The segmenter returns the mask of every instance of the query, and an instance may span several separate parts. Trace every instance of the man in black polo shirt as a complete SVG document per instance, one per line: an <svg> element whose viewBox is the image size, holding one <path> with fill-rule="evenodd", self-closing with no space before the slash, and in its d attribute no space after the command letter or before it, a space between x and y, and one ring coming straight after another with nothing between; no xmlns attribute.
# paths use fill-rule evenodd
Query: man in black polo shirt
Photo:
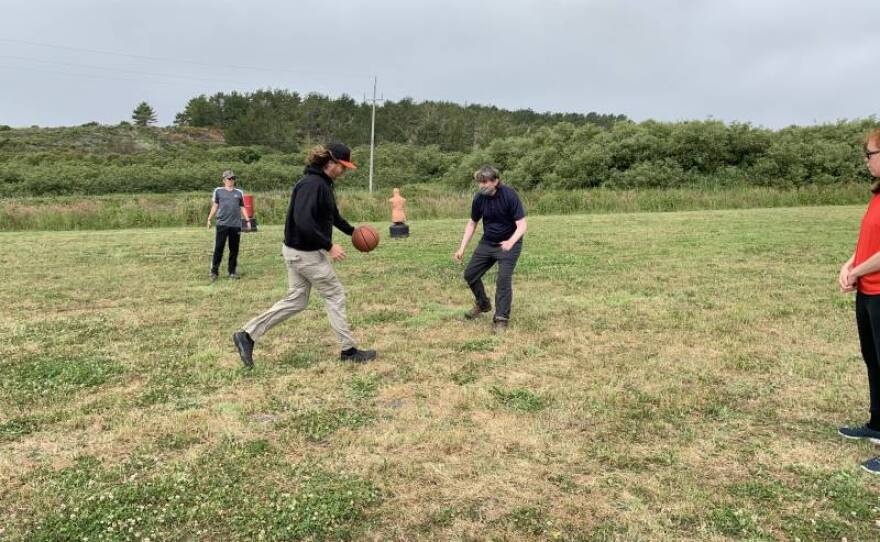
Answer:
<svg viewBox="0 0 880 542"><path fill-rule="evenodd" d="M493 331L498 334L506 330L509 321L512 301L512 275L522 248L522 238L527 228L524 208L515 190L501 183L497 169L486 164L474 173L474 178L478 185L478 191L473 200L470 219L467 224L459 249L453 256L455 261L462 263L464 251L473 235L479 221L483 220L483 235L469 262L463 277L475 295L475 306L465 314L465 318L472 319L493 309L482 282L483 275L497 262L499 266L496 284L496 306L493 321Z"/></svg>

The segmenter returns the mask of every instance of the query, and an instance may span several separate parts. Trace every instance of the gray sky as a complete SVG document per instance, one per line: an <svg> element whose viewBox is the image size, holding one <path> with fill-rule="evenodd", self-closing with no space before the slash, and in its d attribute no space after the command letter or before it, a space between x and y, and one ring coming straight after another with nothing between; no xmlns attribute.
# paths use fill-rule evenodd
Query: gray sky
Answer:
<svg viewBox="0 0 880 542"><path fill-rule="evenodd" d="M304 93L314 91L335 96L345 93L359 100L372 91L372 73L379 77L379 93L388 99L443 100L539 111L621 113L635 119L679 120L715 118L775 128L873 116L879 109L873 95L880 86L880 6L876 0L825 1L801 0L640 0L452 0L420 2L416 0L316 1L219 0L134 2L102 0L0 0L4 31L0 36L0 124L53 126L128 120L135 105L145 99L157 110L160 125L170 124L190 97L222 91L285 88Z"/></svg>

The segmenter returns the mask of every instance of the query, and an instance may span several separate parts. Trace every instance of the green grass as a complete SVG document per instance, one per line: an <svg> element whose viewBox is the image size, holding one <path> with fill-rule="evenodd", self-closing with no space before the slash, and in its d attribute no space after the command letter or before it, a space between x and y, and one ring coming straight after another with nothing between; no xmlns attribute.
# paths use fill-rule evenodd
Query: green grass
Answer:
<svg viewBox="0 0 880 542"><path fill-rule="evenodd" d="M213 235L202 228L3 233L0 351L0 540L349 540L877 540L880 489L857 465L877 452L871 444L838 439L836 424L863 422L867 408L867 385L855 330L852 298L834 289L838 267L852 252L864 205L849 206L657 213L532 216L516 278L511 328L504 336L492 336L490 315L470 322L461 317L473 301L452 258L465 220L411 220L411 238L383 241L373 253L350 252L335 268L346 286L353 331L362 346L379 350L379 360L364 366L343 365L321 301L316 295L307 310L271 331L256 344L254 371L243 371L230 339L232 331L284 295L286 284L277 225L243 238L239 281L206 279Z"/></svg>
<svg viewBox="0 0 880 542"><path fill-rule="evenodd" d="M586 190L521 190L520 195L531 215L594 213L620 213L805 206L846 205L864 202L868 191L866 184L847 183L827 185L811 185L798 188L777 188L754 186L696 187L628 190L617 190L601 188ZM0 231L57 230L94 230L161 227L202 226L210 208L210 187L202 192L117 194L93 196L22 197L0 198ZM437 183L400 184L403 195L407 198L407 216L409 222L462 216L469 209L472 193ZM345 178L339 188L341 213L353 221L387 221L390 216L389 198L392 190L386 188L378 189L372 194L363 189L363 184L349 184ZM279 182L275 190L254 192L256 216L260 225L283 224L289 201L289 188L296 180L296 170L289 178ZM366 318L394 318L394 312L375 314ZM242 180L242 189L251 193L246 181Z"/></svg>

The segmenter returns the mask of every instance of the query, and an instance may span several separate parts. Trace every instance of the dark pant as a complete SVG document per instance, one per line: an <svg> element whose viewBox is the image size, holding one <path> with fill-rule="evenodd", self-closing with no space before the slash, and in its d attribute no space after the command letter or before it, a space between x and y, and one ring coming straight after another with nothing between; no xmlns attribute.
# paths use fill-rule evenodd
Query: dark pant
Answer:
<svg viewBox="0 0 880 542"><path fill-rule="evenodd" d="M880 295L869 295L858 292L856 296L856 318L862 354L867 368L870 399L871 426L876 429L880 429L880 353L878 349L880 345Z"/></svg>
<svg viewBox="0 0 880 542"><path fill-rule="evenodd" d="M223 255L225 245L228 239L229 248L228 271L231 274L236 273L241 229L235 227L221 226L216 226L215 243L211 271L210 272L217 275Z"/></svg>
<svg viewBox="0 0 880 542"><path fill-rule="evenodd" d="M512 275L522 248L522 239L514 245L510 251L503 251L499 246L482 242L479 243L472 256L464 273L464 278L471 289L479 306L486 307L490 304L482 280L483 275L498 261L498 273L496 282L495 315L495 320L509 320L513 294L512 289Z"/></svg>

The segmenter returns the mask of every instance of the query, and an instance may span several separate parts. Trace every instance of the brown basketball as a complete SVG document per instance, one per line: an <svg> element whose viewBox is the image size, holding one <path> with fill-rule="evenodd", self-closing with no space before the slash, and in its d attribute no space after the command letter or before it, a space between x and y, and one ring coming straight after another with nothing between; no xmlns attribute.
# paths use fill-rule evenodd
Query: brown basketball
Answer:
<svg viewBox="0 0 880 542"><path fill-rule="evenodd" d="M378 231L373 227L368 225L357 226L352 234L352 243L356 249L362 252L369 252L376 248L380 240Z"/></svg>

